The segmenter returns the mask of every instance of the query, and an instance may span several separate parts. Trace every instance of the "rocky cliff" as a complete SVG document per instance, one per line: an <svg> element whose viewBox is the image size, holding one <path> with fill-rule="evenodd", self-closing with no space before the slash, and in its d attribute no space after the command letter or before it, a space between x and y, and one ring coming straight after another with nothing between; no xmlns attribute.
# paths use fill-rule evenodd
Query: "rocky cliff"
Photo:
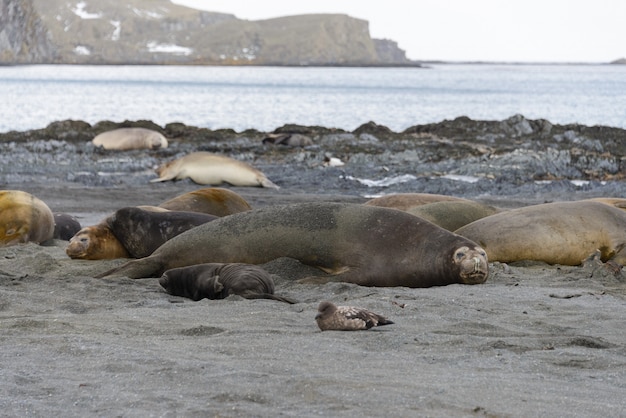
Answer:
<svg viewBox="0 0 626 418"><path fill-rule="evenodd" d="M371 39L367 21L335 14L303 15L256 21L241 20L230 14L201 11L173 4L168 0L131 0L122 2L109 0L5 0L1 6L0 64L31 63L106 64L194 64L239 65L414 65L394 41Z"/></svg>

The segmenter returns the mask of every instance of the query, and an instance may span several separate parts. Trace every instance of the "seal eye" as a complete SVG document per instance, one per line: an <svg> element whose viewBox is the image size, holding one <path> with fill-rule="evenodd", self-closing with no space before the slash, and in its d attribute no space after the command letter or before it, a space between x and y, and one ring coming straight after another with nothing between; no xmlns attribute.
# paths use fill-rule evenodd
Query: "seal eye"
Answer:
<svg viewBox="0 0 626 418"><path fill-rule="evenodd" d="M9 236L14 235L16 233L16 229L14 228L13 228L6 230L5 233L8 237Z"/></svg>
<svg viewBox="0 0 626 418"><path fill-rule="evenodd" d="M463 252L457 252L455 256L457 260L460 260L464 258L465 257L465 253Z"/></svg>

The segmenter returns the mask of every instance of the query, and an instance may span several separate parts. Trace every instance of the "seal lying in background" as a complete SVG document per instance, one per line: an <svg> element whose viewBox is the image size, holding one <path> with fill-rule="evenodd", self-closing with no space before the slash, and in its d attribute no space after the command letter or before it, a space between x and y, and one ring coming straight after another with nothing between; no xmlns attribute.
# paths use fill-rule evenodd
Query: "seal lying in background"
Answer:
<svg viewBox="0 0 626 418"><path fill-rule="evenodd" d="M228 189L222 188L204 188L177 196L167 201L160 204L159 207L174 211L188 211L206 213L220 217L249 210L252 208L247 201L238 194Z"/></svg>
<svg viewBox="0 0 626 418"><path fill-rule="evenodd" d="M486 217L469 224L457 230L457 234L464 236L480 244L486 251L490 261L509 262L528 260L542 261L550 264L579 265L598 248L601 252L601 260L605 262L611 260L622 265L626 264L626 211L602 202L586 200L571 202L560 202L534 205L511 210Z"/></svg>
<svg viewBox="0 0 626 418"><path fill-rule="evenodd" d="M0 190L0 247L29 242L41 243L53 238L55 226L54 215L46 203L29 193L17 190Z"/></svg>
<svg viewBox="0 0 626 418"><path fill-rule="evenodd" d="M110 229L115 237L119 240L132 258L140 258L148 256L164 243L174 237L192 228L220 218L216 216L197 212L173 211L157 212L150 210L145 210L138 207L126 207L118 210L112 215L106 219L106 224Z"/></svg>
<svg viewBox="0 0 626 418"><path fill-rule="evenodd" d="M453 200L451 201L440 201L412 207L407 209L406 212L431 222L449 231L454 231L461 227L477 220L494 214L500 212L497 208L477 202L466 200Z"/></svg>
<svg viewBox="0 0 626 418"><path fill-rule="evenodd" d="M364 203L365 205L392 208L405 211L411 208L436 202L449 201L469 201L469 200L452 196L438 194L420 193L398 193L374 198Z"/></svg>
<svg viewBox="0 0 626 418"><path fill-rule="evenodd" d="M155 149L168 148L168 142L166 138L158 132L149 129L137 127L121 128L108 131L102 133L93 138L92 143L97 146L102 146L104 149L111 150Z"/></svg>
<svg viewBox="0 0 626 418"><path fill-rule="evenodd" d="M342 281L367 286L393 286L426 287L456 283L472 284L483 283L488 277L488 265L485 252L473 242L410 214L396 210L356 204L321 202L268 207L231 215L194 228L166 242L149 257L132 261L98 276L126 276L131 278L158 277L165 270L189 265L212 262L262 264L281 257L289 257L319 268L333 276L304 278L308 282Z"/></svg>
<svg viewBox="0 0 626 418"><path fill-rule="evenodd" d="M259 266L241 263L207 263L172 269L165 271L159 280L159 284L169 293L173 295L186 297L196 301L206 298L211 299L222 299L234 294L249 299L271 299L291 303L296 302L286 298L274 295L274 283L269 273Z"/></svg>
<svg viewBox="0 0 626 418"><path fill-rule="evenodd" d="M77 218L69 214L65 213L54 213L55 228L54 229L53 238L68 241L82 228Z"/></svg>
<svg viewBox="0 0 626 418"><path fill-rule="evenodd" d="M196 183L206 185L218 185L225 182L235 186L249 186L258 187L277 188L279 187L269 180L263 173L244 162L224 156L206 152L194 152L178 159L166 163L160 166L156 170L159 178L151 180L151 182L159 182L189 178Z"/></svg>

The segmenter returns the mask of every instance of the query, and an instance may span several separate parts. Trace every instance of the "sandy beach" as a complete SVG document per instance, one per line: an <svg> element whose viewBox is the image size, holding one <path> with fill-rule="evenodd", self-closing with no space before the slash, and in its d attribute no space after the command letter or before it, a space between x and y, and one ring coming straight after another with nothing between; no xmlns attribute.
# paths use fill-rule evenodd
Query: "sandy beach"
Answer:
<svg viewBox="0 0 626 418"><path fill-rule="evenodd" d="M55 241L49 245L29 244L0 248L0 378L0 416L164 416L298 416L553 417L626 416L626 279L600 262L592 260L581 266L560 266L531 262L509 264L491 263L489 279L481 285L453 285L421 289L365 287L344 283L308 285L293 281L318 272L291 259L279 259L263 265L276 281L276 293L299 301L294 305L268 300L247 300L235 295L223 300L195 301L167 294L155 279L98 279L94 276L126 260L87 261L70 259L65 253L66 241ZM120 207L158 204L175 196L203 187L189 181L150 184L155 164L192 149L209 149L251 161L280 186L280 190L226 186L246 199L254 207L312 201L365 202L370 196L401 191L439 192L484 201L504 208L551 201L603 196L625 197L624 180L604 181L594 179L573 193L567 179L550 185L535 183L463 183L443 179L444 171L418 178L414 183L401 183L385 188L371 188L348 178L379 179L424 171L425 157L406 170L408 151L387 145L395 153L368 158L327 137L315 141L323 145L314 149L282 151L248 143L257 141L184 143L160 151L102 152L80 142L54 138L21 143L2 142L0 188L26 190L46 202L53 211L74 214L84 226L94 224ZM394 325L358 332L319 331L313 317L321 300L367 308L394 320ZM330 153L347 161L344 167L323 167L323 156ZM456 174L467 174L455 162Z"/></svg>

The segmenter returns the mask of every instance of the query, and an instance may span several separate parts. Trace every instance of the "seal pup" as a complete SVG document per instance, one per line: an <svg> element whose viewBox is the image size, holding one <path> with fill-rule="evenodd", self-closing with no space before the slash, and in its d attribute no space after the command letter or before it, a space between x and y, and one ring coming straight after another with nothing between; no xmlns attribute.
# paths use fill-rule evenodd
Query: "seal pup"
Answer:
<svg viewBox="0 0 626 418"><path fill-rule="evenodd" d="M149 129L137 127L132 127L128 128L121 128L108 131L99 134L93 138L92 143L96 146L100 146L108 150L114 150L159 149L168 147L168 140L160 133Z"/></svg>
<svg viewBox="0 0 626 418"><path fill-rule="evenodd" d="M170 239L196 226L218 219L217 216L197 212L175 211L161 211L145 210L139 207L126 207L118 210L105 220L107 226L132 258L141 258L152 254L157 248Z"/></svg>
<svg viewBox="0 0 626 418"><path fill-rule="evenodd" d="M169 293L173 295L186 297L196 301L206 298L211 299L223 299L231 295L239 295L248 299L271 299L293 304L297 302L290 299L274 295L274 283L269 273L259 266L241 263L207 263L172 269L165 271L159 280L159 284Z"/></svg>
<svg viewBox="0 0 626 418"><path fill-rule="evenodd" d="M374 327L392 324L395 323L383 316L362 308L347 306L338 306L328 301L324 301L319 304L318 311L315 317L317 324L321 331L332 330L352 331L357 330L366 330Z"/></svg>
<svg viewBox="0 0 626 418"><path fill-rule="evenodd" d="M476 242L485 249L490 261L511 262L526 260L542 261L546 263L577 266L598 249L601 251L601 259L604 263L610 260L622 265L626 265L626 212L606 203L588 200L568 202L558 202L534 205L510 210L483 218L458 229L456 233Z"/></svg>
<svg viewBox="0 0 626 418"><path fill-rule="evenodd" d="M84 227L71 238L65 252L70 258L75 259L96 260L122 258L129 258L130 256L128 252L118 239L113 234L111 230L106 223L101 223L96 225Z"/></svg>
<svg viewBox="0 0 626 418"><path fill-rule="evenodd" d="M54 218L55 226L53 234L53 238L68 241L82 228L80 223L77 218L72 215L65 213L53 213Z"/></svg>
<svg viewBox="0 0 626 418"><path fill-rule="evenodd" d="M226 156L201 151L189 154L161 165L156 170L158 177L150 182L159 182L189 178L195 183L205 185L218 185L225 182L235 186L266 187L278 189L279 187L272 182L260 171L246 163Z"/></svg>
<svg viewBox="0 0 626 418"><path fill-rule="evenodd" d="M445 201L468 201L470 200L451 196L439 194L419 193L397 193L367 200L364 204L374 206L392 208L406 211L411 208L431 203Z"/></svg>
<svg viewBox="0 0 626 418"><path fill-rule="evenodd" d="M182 194L160 204L159 207L174 211L188 211L205 213L221 217L245 211L252 209L249 203L242 197L238 194L228 189L222 188L204 188L197 190Z"/></svg>
<svg viewBox="0 0 626 418"><path fill-rule="evenodd" d="M39 244L53 238L55 225L54 216L47 204L30 193L18 190L0 190L0 247L14 245L22 243L31 242Z"/></svg>
<svg viewBox="0 0 626 418"><path fill-rule="evenodd" d="M158 277L166 270L201 263L237 263L262 264L281 257L293 258L304 264L316 267L331 275L323 277L314 276L301 280L311 283L322 283L330 281L348 282L366 286L391 286L426 287L456 283L471 284L483 283L488 277L488 264L484 250L471 241L405 212L391 209L348 203L318 202L267 207L230 215L196 227L169 240L148 257L130 262L103 273L98 276L126 276L131 278Z"/></svg>

